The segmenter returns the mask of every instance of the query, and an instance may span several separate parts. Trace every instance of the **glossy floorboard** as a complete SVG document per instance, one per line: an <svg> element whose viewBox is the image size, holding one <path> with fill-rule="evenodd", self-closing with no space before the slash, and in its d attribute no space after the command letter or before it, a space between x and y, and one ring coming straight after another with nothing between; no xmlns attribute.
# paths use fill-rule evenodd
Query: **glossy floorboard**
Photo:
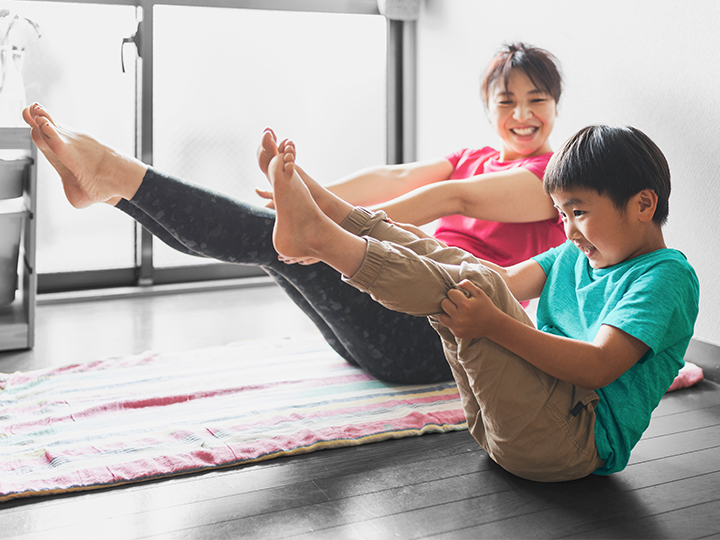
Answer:
<svg viewBox="0 0 720 540"><path fill-rule="evenodd" d="M68 539L96 538L350 538L720 538L720 385L706 380L697 387L665 396L626 471L608 478L594 477L571 483L547 485L519 480L494 465L466 432L425 436L274 460L255 465L90 492L18 500L0 504L0 537ZM45 306L38 308L37 347L32 351L0 354L0 371L24 370L139 352L146 349L175 350L222 344L233 340L306 333L315 330L277 288L269 287L234 291L222 291Z"/></svg>

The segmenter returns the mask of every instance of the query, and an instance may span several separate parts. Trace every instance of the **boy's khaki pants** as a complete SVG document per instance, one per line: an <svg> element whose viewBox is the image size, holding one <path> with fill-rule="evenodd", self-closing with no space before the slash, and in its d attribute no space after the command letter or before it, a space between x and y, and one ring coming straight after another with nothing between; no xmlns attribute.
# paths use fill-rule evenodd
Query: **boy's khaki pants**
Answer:
<svg viewBox="0 0 720 540"><path fill-rule="evenodd" d="M440 304L450 290L465 278L480 287L501 310L527 325L533 324L497 273L479 263L474 256L460 249L447 247L433 238L420 238L388 222L383 212L372 213L362 208L355 208L341 225L351 233L368 238L366 257L360 270L346 281L390 309L418 316L426 316L442 338L445 354L459 389L470 432L496 463L517 476L538 481L565 481L587 476L603 464L597 453L594 434L596 393L553 378L514 354L487 339L459 339L440 324L435 316L441 312Z"/></svg>

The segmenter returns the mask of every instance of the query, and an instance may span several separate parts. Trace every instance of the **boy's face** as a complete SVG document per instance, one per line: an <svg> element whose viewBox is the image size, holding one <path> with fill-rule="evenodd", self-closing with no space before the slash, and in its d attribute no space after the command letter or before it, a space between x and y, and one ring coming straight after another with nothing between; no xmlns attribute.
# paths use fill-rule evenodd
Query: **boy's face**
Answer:
<svg viewBox="0 0 720 540"><path fill-rule="evenodd" d="M574 189L565 191L557 191L551 194L552 199L562 218L566 235L587 257L592 268L607 268L647 252L642 231L638 228L639 222L632 218L632 213L627 211L631 206L633 198L624 212L619 210L608 196L598 194L595 190L585 189Z"/></svg>

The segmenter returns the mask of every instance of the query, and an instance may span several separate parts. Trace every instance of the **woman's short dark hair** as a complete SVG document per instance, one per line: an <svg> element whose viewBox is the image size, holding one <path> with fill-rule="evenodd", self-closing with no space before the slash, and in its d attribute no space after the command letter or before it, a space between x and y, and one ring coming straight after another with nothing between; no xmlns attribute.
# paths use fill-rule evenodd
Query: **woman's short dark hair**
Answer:
<svg viewBox="0 0 720 540"><path fill-rule="evenodd" d="M618 210L624 210L629 200L643 189L652 189L659 199L652 221L662 225L666 222L669 211L669 199L671 187L669 166L663 153L647 135L633 127L614 127L603 125L592 125L584 128L571 137L552 157L546 169L543 183L546 193L582 188L591 189L610 198Z"/></svg>
<svg viewBox="0 0 720 540"><path fill-rule="evenodd" d="M504 46L488 64L481 81L481 95L484 106L488 107L489 94L491 85L497 80L502 80L506 91L510 75L514 69L520 69L538 89L550 95L558 104L562 90L562 79L557 59L549 52L540 48L529 46L523 43L515 43Z"/></svg>

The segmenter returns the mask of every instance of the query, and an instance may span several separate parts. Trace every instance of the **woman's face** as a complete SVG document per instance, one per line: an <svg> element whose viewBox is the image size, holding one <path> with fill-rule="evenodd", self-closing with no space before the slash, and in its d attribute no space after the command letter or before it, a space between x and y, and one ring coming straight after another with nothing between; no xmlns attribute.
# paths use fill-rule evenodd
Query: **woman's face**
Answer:
<svg viewBox="0 0 720 540"><path fill-rule="evenodd" d="M502 80L496 80L491 84L488 99L488 114L491 124L501 138L502 142L500 161L510 161L540 155L551 151L548 139L552 131L557 113L556 102L550 95L536 87L523 71L515 69L511 72L506 89Z"/></svg>

